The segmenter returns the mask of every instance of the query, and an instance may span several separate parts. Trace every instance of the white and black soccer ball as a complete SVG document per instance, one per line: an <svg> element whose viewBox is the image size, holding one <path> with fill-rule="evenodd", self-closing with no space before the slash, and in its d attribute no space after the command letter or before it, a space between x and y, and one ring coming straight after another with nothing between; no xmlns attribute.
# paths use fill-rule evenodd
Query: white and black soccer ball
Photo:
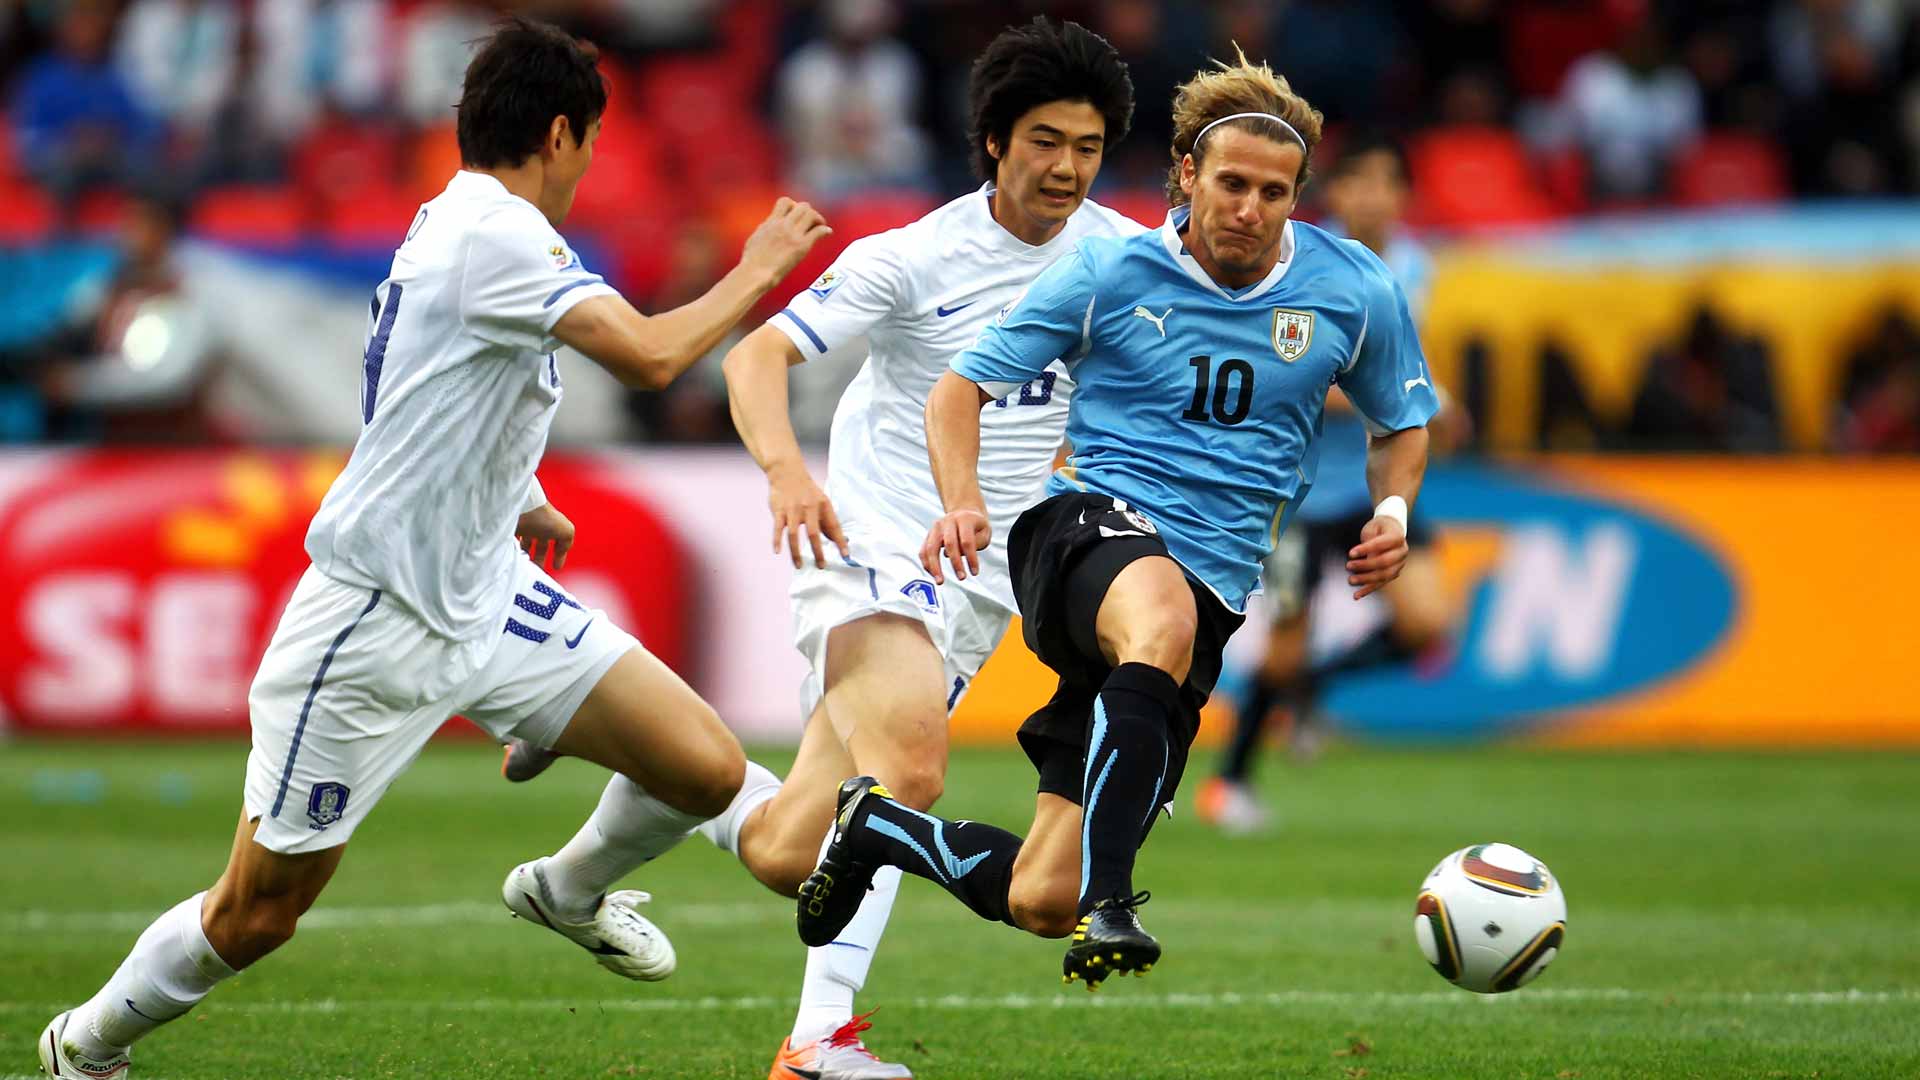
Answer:
<svg viewBox="0 0 1920 1080"><path fill-rule="evenodd" d="M1456 985L1478 993L1500 993L1516 989L1535 979L1557 955L1565 936L1566 902L1558 882L1543 863L1516 847L1501 843L1473 845L1446 856L1426 877L1417 896L1414 932L1423 955L1440 975Z"/></svg>

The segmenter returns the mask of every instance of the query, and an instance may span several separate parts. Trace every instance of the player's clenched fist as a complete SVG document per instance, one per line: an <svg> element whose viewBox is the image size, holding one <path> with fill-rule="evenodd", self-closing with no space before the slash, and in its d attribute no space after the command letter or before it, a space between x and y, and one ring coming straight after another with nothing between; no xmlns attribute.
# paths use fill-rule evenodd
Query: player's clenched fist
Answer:
<svg viewBox="0 0 1920 1080"><path fill-rule="evenodd" d="M981 510L963 509L946 514L934 523L922 548L922 565L938 584L945 584L945 573L942 567L943 556L951 565L957 580L965 580L970 574L978 576L980 571L979 551L988 546L991 538L991 528L986 514Z"/></svg>
<svg viewBox="0 0 1920 1080"><path fill-rule="evenodd" d="M776 201L772 211L747 240L741 263L766 270L776 280L785 277L810 250L815 243L832 232L822 215L808 203L795 201L783 196Z"/></svg>
<svg viewBox="0 0 1920 1080"><path fill-rule="evenodd" d="M1350 550L1347 565L1349 586L1357 586L1354 598L1359 599L1379 590L1399 576L1409 554L1405 531L1397 520L1383 515L1372 518L1363 529L1360 544Z"/></svg>

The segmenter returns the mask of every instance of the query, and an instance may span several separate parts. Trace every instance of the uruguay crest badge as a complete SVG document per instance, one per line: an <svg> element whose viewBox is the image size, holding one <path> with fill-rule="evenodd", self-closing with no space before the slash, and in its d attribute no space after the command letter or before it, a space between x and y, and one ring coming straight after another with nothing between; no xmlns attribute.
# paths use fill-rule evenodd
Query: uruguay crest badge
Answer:
<svg viewBox="0 0 1920 1080"><path fill-rule="evenodd" d="M1275 309L1273 314L1272 331L1272 343L1277 353L1283 361L1290 363L1295 361L1306 352L1311 342L1314 325L1314 317L1312 313L1283 309Z"/></svg>

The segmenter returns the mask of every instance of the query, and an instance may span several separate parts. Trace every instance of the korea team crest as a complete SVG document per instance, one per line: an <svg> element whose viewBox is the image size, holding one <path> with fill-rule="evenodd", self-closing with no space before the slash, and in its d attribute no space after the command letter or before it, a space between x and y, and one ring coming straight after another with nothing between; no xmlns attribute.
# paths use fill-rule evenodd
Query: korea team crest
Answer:
<svg viewBox="0 0 1920 1080"><path fill-rule="evenodd" d="M316 784L311 790L307 812L314 830L323 829L337 821L344 815L350 788L335 781Z"/></svg>
<svg viewBox="0 0 1920 1080"><path fill-rule="evenodd" d="M1284 309L1274 309L1272 328L1272 343L1277 353L1283 361L1290 363L1295 361L1307 351L1311 342L1314 326L1314 314Z"/></svg>

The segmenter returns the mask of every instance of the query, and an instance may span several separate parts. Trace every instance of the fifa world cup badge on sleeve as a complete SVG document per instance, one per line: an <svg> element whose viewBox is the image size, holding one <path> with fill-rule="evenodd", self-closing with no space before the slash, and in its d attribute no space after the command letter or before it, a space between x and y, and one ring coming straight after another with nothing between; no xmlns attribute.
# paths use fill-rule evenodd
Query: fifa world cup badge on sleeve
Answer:
<svg viewBox="0 0 1920 1080"><path fill-rule="evenodd" d="M1306 352L1310 344L1314 326L1314 317L1312 313L1281 309L1274 309L1272 328L1272 342L1277 353L1284 362L1292 363Z"/></svg>
<svg viewBox="0 0 1920 1080"><path fill-rule="evenodd" d="M807 290L820 300L825 301L831 294L845 280L844 275L835 269L827 269Z"/></svg>
<svg viewBox="0 0 1920 1080"><path fill-rule="evenodd" d="M344 815L350 788L338 782L324 782L313 787L310 794L307 812L314 830L321 830L339 820Z"/></svg>

